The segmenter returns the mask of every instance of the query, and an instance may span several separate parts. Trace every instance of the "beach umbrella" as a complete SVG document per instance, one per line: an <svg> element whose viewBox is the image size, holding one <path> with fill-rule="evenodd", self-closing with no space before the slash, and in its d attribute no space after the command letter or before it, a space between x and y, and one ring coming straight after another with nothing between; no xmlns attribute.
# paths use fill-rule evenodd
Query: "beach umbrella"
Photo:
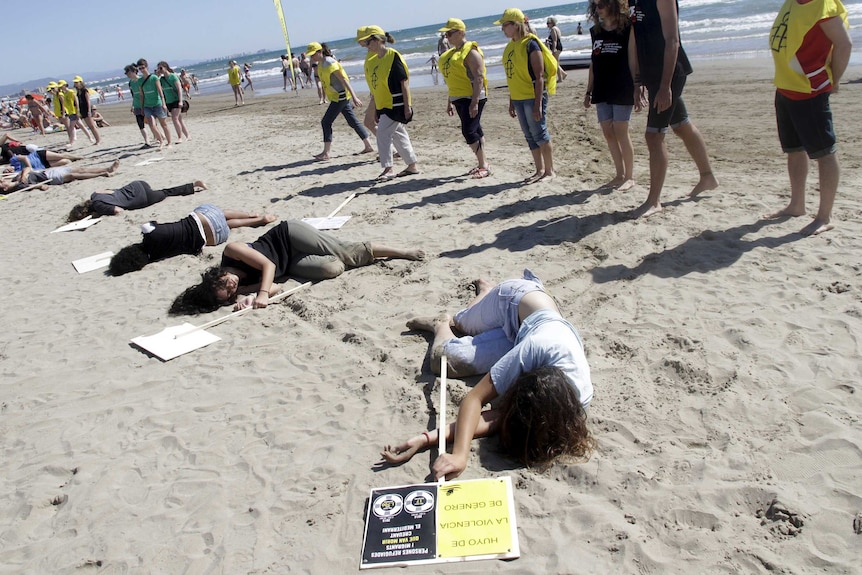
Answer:
<svg viewBox="0 0 862 575"><path fill-rule="evenodd" d="M28 101L26 97L26 96L19 99L18 104L20 106L26 105ZM33 98L37 100L43 100L43 96L38 94L32 94Z"/></svg>

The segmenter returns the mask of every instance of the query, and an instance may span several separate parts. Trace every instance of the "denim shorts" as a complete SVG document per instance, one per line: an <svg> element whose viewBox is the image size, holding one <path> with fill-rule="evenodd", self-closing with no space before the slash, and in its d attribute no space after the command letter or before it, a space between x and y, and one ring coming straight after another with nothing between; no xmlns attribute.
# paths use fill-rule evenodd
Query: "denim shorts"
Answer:
<svg viewBox="0 0 862 575"><path fill-rule="evenodd" d="M611 104L604 102L595 104L598 117L598 122L601 123L611 120L615 122L630 122L633 106L631 105L621 105Z"/></svg>
<svg viewBox="0 0 862 575"><path fill-rule="evenodd" d="M783 151L789 153L805 151L811 159L818 159L835 152L837 148L829 99L829 92L820 94L811 99L801 100L792 100L776 91L775 104L779 138Z"/></svg>
<svg viewBox="0 0 862 575"><path fill-rule="evenodd" d="M537 149L551 140L546 123L546 114L548 98L547 92L542 96L542 114L541 119L538 123L533 119L534 99L522 100L512 100L512 104L514 108L520 124L523 133L531 150Z"/></svg>
<svg viewBox="0 0 862 575"><path fill-rule="evenodd" d="M167 114L162 106L154 106L150 107L143 107L144 116L148 118L151 117L155 117L159 119L165 119Z"/></svg>
<svg viewBox="0 0 862 575"><path fill-rule="evenodd" d="M194 212L203 215L211 224L216 245L226 242L229 236L230 231L223 211L215 205L209 204L203 204L194 209Z"/></svg>

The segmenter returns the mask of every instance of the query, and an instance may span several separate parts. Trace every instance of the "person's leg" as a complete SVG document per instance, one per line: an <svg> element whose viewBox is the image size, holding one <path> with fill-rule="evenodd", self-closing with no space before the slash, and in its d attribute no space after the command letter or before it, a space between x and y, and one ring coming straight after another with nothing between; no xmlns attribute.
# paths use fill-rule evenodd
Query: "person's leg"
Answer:
<svg viewBox="0 0 862 575"><path fill-rule="evenodd" d="M179 186L172 187L161 190L152 190L150 186L146 182L142 182L148 191L147 192L148 202L151 198L155 201L150 201L150 203L156 203L162 200L166 197L179 196L186 196L194 194L197 188L208 189L202 181L198 180L191 183L184 184Z"/></svg>
<svg viewBox="0 0 862 575"><path fill-rule="evenodd" d="M396 248L375 243L371 243L370 245L374 259L382 258L401 259L412 260L416 261L425 259L425 254L424 250L412 248L410 249Z"/></svg>
<svg viewBox="0 0 862 575"><path fill-rule="evenodd" d="M368 129L370 133L376 136L377 134L377 123L376 112L374 104L373 98L371 98L367 105L366 111L364 116L364 120L363 125Z"/></svg>
<svg viewBox="0 0 862 575"><path fill-rule="evenodd" d="M335 119L341 112L344 106L348 102L331 102L330 103L321 121L321 125L323 134L324 149L322 153L312 156L316 159L321 160L326 160L330 159L330 153L332 138L332 126Z"/></svg>
<svg viewBox="0 0 862 575"><path fill-rule="evenodd" d="M163 139L162 135L157 127L155 118L151 115L145 115L146 122L154 139L159 142L160 147L164 145Z"/></svg>
<svg viewBox="0 0 862 575"><path fill-rule="evenodd" d="M360 138L363 143L364 147L358 154L370 153L374 151L369 140L369 134L359 121L355 114L352 102L347 101L347 105L344 106L341 112L348 124Z"/></svg>
<svg viewBox="0 0 862 575"><path fill-rule="evenodd" d="M183 136L182 128L180 123L179 118L181 111L179 107L177 107L170 110L171 119L177 134L177 141L181 143Z"/></svg>
<svg viewBox="0 0 862 575"><path fill-rule="evenodd" d="M668 165L668 156L664 133L659 131L652 131L648 129L645 135L649 156L650 178L650 186L647 199L642 205L632 212L631 217L635 218L642 217L648 217L662 211L660 196L665 179Z"/></svg>
<svg viewBox="0 0 862 575"><path fill-rule="evenodd" d="M392 139L393 145L400 156L407 165L406 169L399 173L399 175L418 174L419 172L417 165L417 157L412 146L408 133L404 124L396 122L395 130L392 135Z"/></svg>
<svg viewBox="0 0 862 575"><path fill-rule="evenodd" d="M225 209L223 212L229 228L232 229L242 227L256 227L268 224L275 221L276 217L270 214L266 214L260 215L237 210Z"/></svg>
<svg viewBox="0 0 862 575"><path fill-rule="evenodd" d="M393 137L400 124L385 115L381 115L378 122L376 136L378 152L381 166L384 171L377 177L382 178L389 176L393 172L392 165L392 157Z"/></svg>
<svg viewBox="0 0 862 575"><path fill-rule="evenodd" d="M706 148L705 142L700 132L692 122L689 120L681 124L673 127L674 133L681 138L684 143L689 154L694 161L698 169L700 177L698 182L689 194L692 197L696 196L702 192L715 189L720 184L713 174Z"/></svg>
<svg viewBox="0 0 862 575"><path fill-rule="evenodd" d="M806 235L816 235L835 228L831 221L831 213L840 179L840 169L836 153L831 153L817 159L819 173L820 195L819 208L815 219L800 232Z"/></svg>
<svg viewBox="0 0 862 575"><path fill-rule="evenodd" d="M532 113L534 105L533 100L513 100L512 103L515 109L516 115L530 151L536 170L534 174L523 181L526 183L531 183L541 178L545 171L542 154L540 148L540 144L535 140L532 124L536 123L532 119Z"/></svg>
<svg viewBox="0 0 862 575"><path fill-rule="evenodd" d="M615 169L615 178L608 183L608 187L614 187L622 183L624 169L621 150L614 127L614 123L612 119L608 119L599 123L610 153Z"/></svg>
<svg viewBox="0 0 862 575"><path fill-rule="evenodd" d="M622 175L623 179L617 187L617 190L624 191L629 189L634 185L633 174L633 170L634 152L629 130L629 121L613 121L613 127L614 135L619 148L623 168Z"/></svg>
<svg viewBox="0 0 862 575"><path fill-rule="evenodd" d="M171 139L171 134L167 124L167 120L165 115L161 115L159 118L159 123L164 133L165 137L167 141L167 145L169 148L172 144Z"/></svg>
<svg viewBox="0 0 862 575"><path fill-rule="evenodd" d="M186 141L191 140L190 135L184 121L184 116L181 110L179 115L178 113L178 118L182 132L183 136L184 136Z"/></svg>
<svg viewBox="0 0 862 575"><path fill-rule="evenodd" d="M88 116L85 120L86 123L95 138L95 142L97 145L101 143L101 138L94 121L93 121L92 117Z"/></svg>
<svg viewBox="0 0 862 575"><path fill-rule="evenodd" d="M119 160L115 160L109 167L80 167L72 168L69 174L72 180L82 180L105 176L111 176L116 171L119 166Z"/></svg>

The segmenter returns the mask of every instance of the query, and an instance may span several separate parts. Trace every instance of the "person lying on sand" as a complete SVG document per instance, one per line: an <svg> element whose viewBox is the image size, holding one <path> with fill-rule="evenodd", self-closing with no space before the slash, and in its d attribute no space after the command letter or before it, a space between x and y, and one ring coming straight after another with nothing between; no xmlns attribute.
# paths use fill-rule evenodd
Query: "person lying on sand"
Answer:
<svg viewBox="0 0 862 575"><path fill-rule="evenodd" d="M234 303L234 310L248 307L261 308L268 306L269 295L275 295L275 279L290 276L319 280L335 278L348 268L368 266L377 258L420 260L425 259L425 252L418 249L399 249L368 242L344 242L301 221L289 220L278 224L252 243L231 242L226 246L220 266L214 266L202 274L202 282L185 290L173 303L168 313L175 314L203 313L213 311L224 305Z"/></svg>
<svg viewBox="0 0 862 575"><path fill-rule="evenodd" d="M186 196L207 188L203 181L197 180L191 183L162 190L153 190L146 181L136 180L116 190L106 190L92 193L91 198L73 207L68 217L68 221L73 222L91 215L117 215L126 210L142 209L159 202L170 196Z"/></svg>
<svg viewBox="0 0 862 575"><path fill-rule="evenodd" d="M448 373L456 377L485 374L461 402L457 420L447 429L446 439L454 442L452 454L441 453L432 465L435 478L454 479L467 468L472 438L499 434L501 444L508 454L529 467L545 468L561 457L587 458L595 445L586 423L586 409L593 395L589 368L578 331L562 317L553 299L545 292L540 280L526 269L523 279L511 279L495 285L485 280L475 280L476 298L452 318L446 314L433 318L414 318L407 323L408 329L434 332L431 348L431 365L437 374L442 356L447 358ZM386 462L399 465L409 460L418 450L436 445L437 432L424 432L398 445L385 447L381 455ZM502 395L500 406L482 412L483 406ZM456 338L452 325L466 336Z"/></svg>
<svg viewBox="0 0 862 575"><path fill-rule="evenodd" d="M74 181L112 175L119 165L119 161L115 161L110 167L82 167L64 166L38 170L32 169L27 164L13 179L0 181L0 188L3 192L10 193L23 190L27 188L38 187L44 190L50 185L61 185Z"/></svg>
<svg viewBox="0 0 862 575"><path fill-rule="evenodd" d="M188 217L176 222L164 223L150 222L142 226L143 237L141 242L124 247L113 256L109 264L109 274L117 276L142 269L149 263L183 254L196 255L200 253L203 246L215 246L226 242L231 229L239 227L256 227L274 222L277 217L267 214L261 215L235 210L223 210L211 204L205 204L197 207Z"/></svg>

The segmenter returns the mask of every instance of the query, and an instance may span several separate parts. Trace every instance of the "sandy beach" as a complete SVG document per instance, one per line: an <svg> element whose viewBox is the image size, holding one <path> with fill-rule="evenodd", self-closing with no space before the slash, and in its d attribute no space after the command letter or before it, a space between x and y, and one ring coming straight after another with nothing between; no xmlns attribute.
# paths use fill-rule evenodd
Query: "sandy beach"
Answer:
<svg viewBox="0 0 862 575"><path fill-rule="evenodd" d="M633 222L626 214L645 200L648 175L643 113L632 119L637 188L622 193L600 188L615 173L593 109L581 107L587 71L572 71L551 102L548 116L559 178L526 186L519 183L534 170L516 120L508 117L506 87L494 84L483 120L492 177L476 181L465 175L475 164L455 118L447 117L444 85L415 92L415 119L408 127L422 174L373 185L380 168L372 155L354 156L362 144L339 118L330 162L311 160L322 148L316 93L251 96L237 109L230 94L193 98L186 122L194 139L165 150L141 149L142 139L126 106L100 108L110 123L98 148L77 139L84 166L122 159L118 175L11 195L0 202L0 285L5 296L0 352L0 573L340 574L358 572L366 499L371 488L420 482L428 478L433 453L425 451L401 467L375 469L381 447L435 426L439 382L428 369L428 338L404 327L410 317L456 311L471 299L474 278L506 279L532 268L584 338L595 390L589 421L599 447L588 462L529 471L500 454L496 438L477 440L464 478L512 476L522 558L410 568L410 573L624 574L705 573L860 573L861 535L854 533L854 516L862 510L862 209L857 191L862 187L862 83L843 84L832 100L843 177L833 214L837 229L810 239L798 234L810 217L765 221L760 215L784 207L789 196L786 168L776 134L770 60L697 62L685 92L686 105L705 139L721 188L690 200L697 173L680 140L669 137L671 159L662 214ZM428 261L378 261L209 330L223 340L165 363L129 344L129 340L187 321L198 325L230 310L191 318L168 317L169 303L221 257L221 246L164 261L123 277L77 273L70 262L139 241L142 222L179 220L201 203L274 214L281 219L326 216L352 193L358 194L340 213L353 216L335 236L427 250ZM203 179L210 190L108 218L84 231L53 234L72 206L97 191L138 179L160 188ZM448 418L476 378L449 380ZM32 136L19 129L18 139L59 150L66 135ZM234 229L231 240L253 241L263 229ZM811 167L808 210L816 210L816 167ZM859 80L862 69L853 67L844 79Z"/></svg>

